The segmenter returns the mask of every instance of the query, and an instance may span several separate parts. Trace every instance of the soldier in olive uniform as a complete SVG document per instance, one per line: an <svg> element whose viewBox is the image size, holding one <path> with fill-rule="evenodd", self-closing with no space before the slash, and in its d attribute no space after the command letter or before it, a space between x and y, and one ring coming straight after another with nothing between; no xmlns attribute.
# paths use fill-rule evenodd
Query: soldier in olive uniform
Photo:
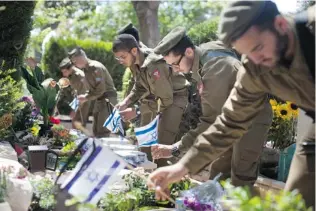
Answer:
<svg viewBox="0 0 316 211"><path fill-rule="evenodd" d="M79 95L84 94L88 91L87 86L85 83L85 75L83 71L79 69L74 66L73 65L68 57L65 57L61 62L59 66L59 68L62 73L63 77L65 77L69 79L71 87L75 92L75 97ZM88 121L89 115L90 101L87 101L82 104L76 111L72 111L73 114L69 115L72 117L73 126L75 129L74 125L75 120L76 121L81 122L84 127Z"/></svg>
<svg viewBox="0 0 316 211"><path fill-rule="evenodd" d="M150 107L156 108L157 107L157 103L155 99L155 96L151 95L149 95L145 98L140 100L139 104L140 103L139 107L140 111L140 126L143 126L148 124L152 121L156 114L151 111L154 110ZM153 50L149 48L139 40L139 35L138 30L134 27L132 23L129 23L117 32L117 34L129 34L133 36L138 43L140 48L145 52L148 54ZM126 75L126 72L131 72L133 76L133 80L128 84L129 87L124 98L129 94L133 86L136 79L136 73L131 70L130 67L126 67L125 73ZM137 106L139 105L134 105Z"/></svg>
<svg viewBox="0 0 316 211"><path fill-rule="evenodd" d="M85 80L88 87L88 92L85 94L78 95L78 99L81 104L87 101L91 101L95 100L93 111L93 132L96 137L106 137L110 135L110 131L106 129L103 125L105 121L110 114L112 110L111 104L114 105L117 103L117 95L112 78L105 66L99 62L89 59L81 48L77 47L69 53L69 57L72 63L77 67L83 70L85 75Z"/></svg>
<svg viewBox="0 0 316 211"><path fill-rule="evenodd" d="M307 44L312 46L314 50L315 42L314 31L308 29L315 29L315 13L313 8L305 13L306 21L300 29L292 18L282 16L273 2L269 1L236 1L229 4L223 12L219 26L219 38L227 45L233 46L239 52L248 56L243 59L244 67L237 72L237 80L222 110L222 114L217 117L214 124L209 127L205 132L198 136L193 146L177 164L159 169L150 175L149 179L153 181L163 189L170 183L180 180L187 172L196 173L210 162L215 160L224 153L247 132L257 114L263 109L266 99L266 94L269 93L282 99L293 102L306 112L311 118L315 119L315 59L309 60L305 53L303 46ZM310 124L310 130L302 140L297 140L296 150L292 162L288 178L286 182L285 190L291 190L298 189L303 196L308 206L314 206L315 202L315 122ZM304 38L298 36L304 31L306 32ZM162 196L156 192L157 198Z"/></svg>
<svg viewBox="0 0 316 211"><path fill-rule="evenodd" d="M137 110L127 107L137 101L144 99L149 95L153 95L157 101L159 98L161 102L161 117L158 129L158 139L159 143L170 145L174 143L176 135L177 135L184 110L187 104L187 87L188 83L183 74L174 74L170 69L161 56L159 56L153 53L149 54L145 53L139 46L137 42L133 36L126 34L122 34L117 37L113 44L113 51L119 62L125 66L130 67L133 72L136 73L136 79L135 84L130 94L121 102L117 106L121 111L121 115L123 119L128 120L135 117ZM148 106L155 117L158 110L157 103L153 105ZM167 164L166 159L159 159L157 162L158 166L162 166ZM150 160L150 148L143 148L147 153Z"/></svg>
<svg viewBox="0 0 316 211"><path fill-rule="evenodd" d="M206 130L215 120L218 115L221 114L221 109L226 101L235 82L237 73L242 65L233 51L223 46L222 42L218 41L206 43L199 46L194 46L190 38L186 36L184 27L177 27L164 37L154 50L155 53L164 55L166 62L173 66L173 70L185 73L192 72L192 77L197 83L201 98L202 108L202 115L200 118L200 123L195 130L191 130L172 146L162 145L152 146L152 153L154 158L176 156L192 146L197 136ZM218 173L222 172L226 177L231 171L232 184L238 186L253 185L257 179L259 163L264 143L266 140L268 131L272 121L272 110L268 100L266 100L265 107L258 115L255 119L249 132L245 134L239 143L237 143L219 158L211 164L210 178L213 179Z"/></svg>

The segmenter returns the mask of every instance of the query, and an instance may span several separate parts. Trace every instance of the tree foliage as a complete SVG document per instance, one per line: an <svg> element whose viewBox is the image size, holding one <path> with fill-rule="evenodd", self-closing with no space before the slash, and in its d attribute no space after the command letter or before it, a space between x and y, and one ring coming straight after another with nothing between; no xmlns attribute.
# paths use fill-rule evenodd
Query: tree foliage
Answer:
<svg viewBox="0 0 316 211"><path fill-rule="evenodd" d="M131 21L136 28L140 29L140 27L135 10L130 1L112 1L108 0L102 2L90 0L91 1L81 1L77 2L71 1L40 1L36 7L34 17L34 35L29 49L31 54L35 51L41 53L41 45L45 36L54 29L58 37L64 36L79 39L92 39L112 42L116 35L116 31ZM218 16L226 2L210 1L162 1L159 6L158 15L160 37L165 36L173 28L180 25L189 29L203 22Z"/></svg>
<svg viewBox="0 0 316 211"><path fill-rule="evenodd" d="M26 2L16 1L4 1L0 3L0 18L1 22L0 27L0 64L5 61L3 68L8 69L16 68L20 66L23 60L23 56L27 45L31 29L32 29L32 17L35 6L35 2L30 1ZM13 74L13 78L18 78L18 71Z"/></svg>
<svg viewBox="0 0 316 211"><path fill-rule="evenodd" d="M315 5L315 1L314 0L312 1L305 1L307 0L301 1L302 0L298 1L297 2L298 8L297 10L298 12L306 10L307 8L313 5Z"/></svg>

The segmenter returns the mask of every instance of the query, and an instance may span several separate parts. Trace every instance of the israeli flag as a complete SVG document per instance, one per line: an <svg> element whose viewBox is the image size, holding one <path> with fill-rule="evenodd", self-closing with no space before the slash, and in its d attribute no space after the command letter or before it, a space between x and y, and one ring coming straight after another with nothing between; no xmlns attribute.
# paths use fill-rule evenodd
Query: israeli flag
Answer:
<svg viewBox="0 0 316 211"><path fill-rule="evenodd" d="M148 147L153 145L158 144L158 129L159 119L159 115L157 115L155 119L147 125L142 127L136 128L135 129L135 134L138 141L139 148L140 147Z"/></svg>
<svg viewBox="0 0 316 211"><path fill-rule="evenodd" d="M77 110L79 107L79 102L78 98L74 98L74 100L68 105L73 109L71 110L77 111Z"/></svg>
<svg viewBox="0 0 316 211"><path fill-rule="evenodd" d="M83 156L76 166L72 173L69 175L61 186L61 188L66 190L75 197L77 197L80 202L95 204L102 198L109 189L110 185L117 181L119 172L127 166L124 160L108 148L101 145L97 145L94 151L92 146Z"/></svg>
<svg viewBox="0 0 316 211"><path fill-rule="evenodd" d="M116 133L120 132L123 137L125 135L125 133L122 122L121 117L119 113L119 110L115 109L114 109L112 113L110 115L105 122L103 126L110 130L112 133Z"/></svg>

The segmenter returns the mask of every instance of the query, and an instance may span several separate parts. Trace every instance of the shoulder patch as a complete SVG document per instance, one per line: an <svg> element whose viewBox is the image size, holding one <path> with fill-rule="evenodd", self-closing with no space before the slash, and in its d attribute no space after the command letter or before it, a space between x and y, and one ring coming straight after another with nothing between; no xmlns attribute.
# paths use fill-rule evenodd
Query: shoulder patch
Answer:
<svg viewBox="0 0 316 211"><path fill-rule="evenodd" d="M160 78L160 72L157 68L156 70L154 70L152 75L155 80L161 79Z"/></svg>

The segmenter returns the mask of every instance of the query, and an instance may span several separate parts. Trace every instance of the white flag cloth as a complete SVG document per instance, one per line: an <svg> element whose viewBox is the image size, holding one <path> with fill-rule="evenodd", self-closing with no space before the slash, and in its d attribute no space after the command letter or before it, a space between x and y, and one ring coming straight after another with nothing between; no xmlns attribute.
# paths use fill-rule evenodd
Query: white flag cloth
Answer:
<svg viewBox="0 0 316 211"><path fill-rule="evenodd" d="M123 137L125 135L125 133L122 122L121 117L119 113L119 110L115 109L114 109L112 113L110 115L106 120L103 126L110 130L113 134L114 133L120 132Z"/></svg>
<svg viewBox="0 0 316 211"><path fill-rule="evenodd" d="M158 129L159 119L159 115L157 115L155 119L147 125L137 128L134 129L136 138L137 138L139 147L148 147L153 145L158 144Z"/></svg>
<svg viewBox="0 0 316 211"><path fill-rule="evenodd" d="M67 178L61 186L61 188L66 190L72 195L78 198L79 201L82 202L96 204L105 194L109 190L109 186L115 182L119 177L117 176L121 170L125 168L126 164L122 158L121 158L107 147L98 144L93 152L93 146L86 152L76 166L72 173Z"/></svg>
<svg viewBox="0 0 316 211"><path fill-rule="evenodd" d="M74 99L69 105L74 111L78 111L77 110L79 107L79 102L78 98L74 98Z"/></svg>

